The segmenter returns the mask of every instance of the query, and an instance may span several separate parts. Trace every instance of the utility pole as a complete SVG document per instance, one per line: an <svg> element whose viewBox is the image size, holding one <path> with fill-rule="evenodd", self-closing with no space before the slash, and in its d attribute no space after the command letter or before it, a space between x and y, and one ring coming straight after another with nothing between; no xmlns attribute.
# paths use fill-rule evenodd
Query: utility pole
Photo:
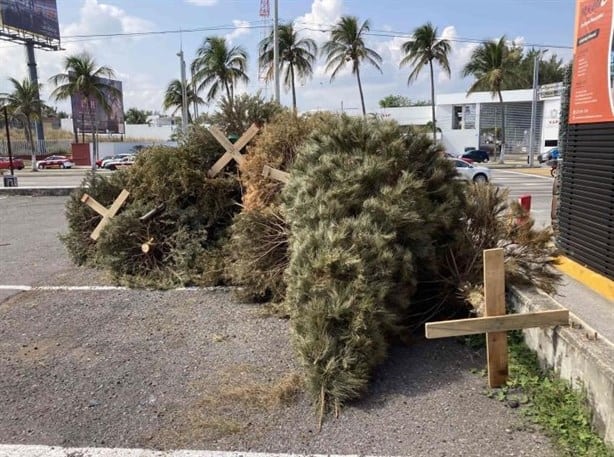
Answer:
<svg viewBox="0 0 614 457"><path fill-rule="evenodd" d="M180 60L181 83L182 97L182 131L186 132L188 122L188 118L187 109L188 111L187 102L187 98L186 75L186 71L183 51L181 47L180 53L176 53Z"/></svg>
<svg viewBox="0 0 614 457"><path fill-rule="evenodd" d="M280 103L280 89L279 66L279 44L278 21L278 0L274 0L274 19L273 30L274 52L274 87L275 101Z"/></svg>
<svg viewBox="0 0 614 457"><path fill-rule="evenodd" d="M38 85L37 65L35 60L34 45L33 41L29 40L26 44L27 63L29 72L29 78L32 85L33 83L36 93L37 100L40 100ZM38 113L39 119L35 120L35 127L37 138L37 149L39 153L45 153L45 142L43 126L41 117L42 113ZM35 161L33 161L32 171L36 171L35 165ZM32 155L35 156L35 151L32 151Z"/></svg>
<svg viewBox="0 0 614 457"><path fill-rule="evenodd" d="M534 59L533 80L533 93L531 113L531 120L529 134L529 143L528 147L529 159L529 166L533 168L534 162L534 155L533 151L536 126L536 117L538 93L538 87L539 64L540 60L541 52L538 52Z"/></svg>

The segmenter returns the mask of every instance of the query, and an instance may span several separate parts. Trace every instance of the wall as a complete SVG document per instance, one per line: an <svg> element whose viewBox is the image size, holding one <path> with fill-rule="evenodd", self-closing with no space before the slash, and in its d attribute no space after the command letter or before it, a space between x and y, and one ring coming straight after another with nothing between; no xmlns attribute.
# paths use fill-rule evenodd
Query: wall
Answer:
<svg viewBox="0 0 614 457"><path fill-rule="evenodd" d="M157 126L150 126L146 124L140 124L136 125L130 124L125 124L125 133L124 138L148 139L162 141L169 141L175 130L175 126L166 125L155 127ZM61 129L72 133L73 131L72 119L61 119ZM104 141L105 133L99 133L99 141ZM113 136L117 138L118 134ZM87 133L86 135L86 142L87 140Z"/></svg>
<svg viewBox="0 0 614 457"><path fill-rule="evenodd" d="M544 152L552 148L551 146L545 147L545 140L558 140L559 131L560 101L560 97L543 99L542 136L538 151L540 152Z"/></svg>
<svg viewBox="0 0 614 457"><path fill-rule="evenodd" d="M176 142L172 142L168 141L164 142L118 142L102 142L102 141L98 143L98 154L99 158L119 154L132 152L131 149L135 146L149 146L154 144L163 145L174 147L176 146Z"/></svg>

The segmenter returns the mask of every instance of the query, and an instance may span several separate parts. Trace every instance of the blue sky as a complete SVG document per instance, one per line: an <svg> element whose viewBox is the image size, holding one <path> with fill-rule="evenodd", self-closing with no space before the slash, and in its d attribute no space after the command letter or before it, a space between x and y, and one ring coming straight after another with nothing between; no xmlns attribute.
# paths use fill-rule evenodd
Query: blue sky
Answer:
<svg viewBox="0 0 614 457"><path fill-rule="evenodd" d="M40 81L44 83L42 97L47 100L52 87L47 82L48 78L62 70L63 60L67 55L86 50L92 54L98 63L112 67L124 86L124 106L160 111L164 89L170 80L179 77L179 60L177 54L181 41L188 65L194 57L196 50L206 36L221 35L246 48L250 56L249 65L250 84L239 90L251 92L261 89L266 96L272 96L272 87L259 80L257 72L257 44L267 29L259 13L259 0L57 0L63 51L57 52L36 51ZM372 34L368 36L368 45L384 57L383 74L369 67L364 68L363 79L367 109L376 109L378 100L389 94L400 94L415 99L427 100L430 96L427 70L409 87L406 83L409 68L399 69L399 48L414 28L430 21L437 27L440 35L451 40L453 51L450 57L452 77L436 72L437 93L464 92L471 82L460 77L461 70L478 40L494 39L504 35L527 45L542 45L567 61L571 56L575 0L377 0L279 0L279 20L295 22L296 27L320 42L326 41L326 34L314 30L333 25L341 15L353 15L370 20ZM323 72L324 62L319 58L314 78L299 85L297 92L299 109L340 109L342 103L346 110L359 109L357 82L349 72L340 75L333 81ZM11 89L6 77L24 78L27 72L24 47L0 41L0 93ZM88 35L170 31L200 29L196 32L173 33L95 38ZM291 104L290 94L282 89L282 103ZM68 111L68 104L52 102L51 104ZM274 0L270 0L272 13Z"/></svg>

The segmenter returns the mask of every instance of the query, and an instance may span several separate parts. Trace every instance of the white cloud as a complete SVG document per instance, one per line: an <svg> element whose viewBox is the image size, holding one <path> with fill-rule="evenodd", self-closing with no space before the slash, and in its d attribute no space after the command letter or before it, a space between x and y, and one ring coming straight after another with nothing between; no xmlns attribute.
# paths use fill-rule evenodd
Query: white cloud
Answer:
<svg viewBox="0 0 614 457"><path fill-rule="evenodd" d="M235 28L233 31L225 35L226 40L231 44L239 37L250 33L250 24L248 21L240 20L235 20L232 21Z"/></svg>
<svg viewBox="0 0 614 457"><path fill-rule="evenodd" d="M313 0L310 12L295 19L294 24L297 30L301 31L305 35L313 39L320 44L327 40L328 36L328 32L321 31L321 29L328 29L330 25L336 23L341 16L343 3L343 0Z"/></svg>
<svg viewBox="0 0 614 457"><path fill-rule="evenodd" d="M212 6L217 4L219 0L186 0L186 4L187 3L198 6Z"/></svg>
<svg viewBox="0 0 614 457"><path fill-rule="evenodd" d="M62 30L62 36L67 37L78 35L125 33L136 33L149 31L153 28L153 24L146 20L133 16L128 15L124 10L115 6L101 3L97 0L85 0L80 12L79 21L68 25Z"/></svg>

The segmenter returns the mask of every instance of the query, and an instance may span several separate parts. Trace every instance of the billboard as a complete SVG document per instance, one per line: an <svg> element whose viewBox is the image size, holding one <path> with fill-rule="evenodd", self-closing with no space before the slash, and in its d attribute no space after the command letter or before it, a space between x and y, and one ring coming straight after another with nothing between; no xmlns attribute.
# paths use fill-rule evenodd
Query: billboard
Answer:
<svg viewBox="0 0 614 457"><path fill-rule="evenodd" d="M614 105L613 101L614 69L613 14L613 0L577 0L576 8L575 29L574 58L570 101L569 124L606 122L614 121Z"/></svg>
<svg viewBox="0 0 614 457"><path fill-rule="evenodd" d="M125 133L123 104L122 83L121 81L102 78L98 78L102 86L102 92L109 108L108 112L103 105L94 99L88 100L81 94L75 94L71 96L71 102L73 122L73 127L76 131L90 133L95 129L98 133ZM105 87L112 87L116 90L110 90Z"/></svg>
<svg viewBox="0 0 614 457"><path fill-rule="evenodd" d="M53 40L59 40L60 38L56 0L0 0L0 26Z"/></svg>

